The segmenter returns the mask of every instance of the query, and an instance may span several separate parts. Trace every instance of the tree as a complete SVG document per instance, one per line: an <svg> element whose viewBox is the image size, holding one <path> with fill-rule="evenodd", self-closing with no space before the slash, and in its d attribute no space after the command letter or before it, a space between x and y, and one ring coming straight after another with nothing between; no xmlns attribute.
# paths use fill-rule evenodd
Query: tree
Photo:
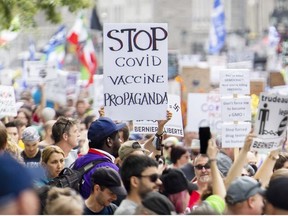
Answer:
<svg viewBox="0 0 288 216"><path fill-rule="evenodd" d="M17 30L20 28L27 27L35 26L35 22L34 18L38 11L44 11L47 20L53 23L59 23L62 18L58 8L67 6L70 12L74 12L80 9L87 8L93 5L93 0L0 0L0 31L4 29L8 29L12 31Z"/></svg>

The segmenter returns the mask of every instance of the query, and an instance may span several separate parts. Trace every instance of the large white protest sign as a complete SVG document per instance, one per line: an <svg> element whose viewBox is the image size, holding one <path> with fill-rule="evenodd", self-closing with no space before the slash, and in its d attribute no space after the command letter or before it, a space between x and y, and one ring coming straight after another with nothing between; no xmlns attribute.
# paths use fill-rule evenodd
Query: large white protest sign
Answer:
<svg viewBox="0 0 288 216"><path fill-rule="evenodd" d="M222 97L221 100L222 120L225 121L247 121L251 120L251 112L250 97L246 96L237 97L237 98L230 97L226 96L228 97Z"/></svg>
<svg viewBox="0 0 288 216"><path fill-rule="evenodd" d="M221 134L222 139L222 143L221 147L224 148L232 148L239 147L239 148L243 147L245 140L246 136L248 135L251 130L251 123L247 122L242 122L237 124L231 123L223 123L222 126L222 136Z"/></svg>
<svg viewBox="0 0 288 216"><path fill-rule="evenodd" d="M7 86L1 85L0 88L0 116L16 116L17 114L17 108L16 106L14 89L12 86Z"/></svg>
<svg viewBox="0 0 288 216"><path fill-rule="evenodd" d="M288 119L288 97L275 94L261 93L259 98L259 102L257 115L256 119L254 133L259 137L256 139L254 139L251 148L255 149L259 149L263 151L269 151L281 147L282 141L286 135L286 131Z"/></svg>
<svg viewBox="0 0 288 216"><path fill-rule="evenodd" d="M164 129L165 133L169 135L179 136L182 137L184 136L182 120L181 108L180 97L177 95L168 95L168 110L172 112L172 118L165 124ZM142 133L140 134L156 133L157 131L157 121L155 120L134 120L133 123L133 133Z"/></svg>
<svg viewBox="0 0 288 216"><path fill-rule="evenodd" d="M226 70L221 70L220 75L220 93L223 94L250 94L250 85L249 70L247 69L228 69Z"/></svg>
<svg viewBox="0 0 288 216"><path fill-rule="evenodd" d="M103 36L104 40L104 96L105 114L115 120L144 120L165 119L168 100L168 47L167 43L168 39L167 24L160 23L138 24L106 24L104 26Z"/></svg>
<svg viewBox="0 0 288 216"><path fill-rule="evenodd" d="M38 84L52 80L56 80L57 78L57 69L55 65L55 64L48 63L41 61L25 61L24 64L24 80L25 80L27 84Z"/></svg>
<svg viewBox="0 0 288 216"><path fill-rule="evenodd" d="M288 97L274 94L270 95L266 93L261 93L259 99L258 111L256 120L255 125L255 133L258 137L265 138L276 138L285 135L288 119Z"/></svg>
<svg viewBox="0 0 288 216"><path fill-rule="evenodd" d="M188 131L194 131L198 132L198 128L201 126L209 126L211 131L212 132L216 133L220 133L221 131L221 126L222 122L221 117L221 99L219 94L196 93L191 93L189 94L188 95L188 104L187 121L187 125L186 127Z"/></svg>

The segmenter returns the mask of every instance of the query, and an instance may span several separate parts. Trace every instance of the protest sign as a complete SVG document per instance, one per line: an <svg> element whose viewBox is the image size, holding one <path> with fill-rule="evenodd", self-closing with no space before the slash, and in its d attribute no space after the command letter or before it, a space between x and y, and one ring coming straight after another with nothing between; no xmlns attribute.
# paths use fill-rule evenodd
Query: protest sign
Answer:
<svg viewBox="0 0 288 216"><path fill-rule="evenodd" d="M243 96L235 98L227 96L228 97L222 97L221 100L221 111L222 121L247 121L251 120L251 112L250 97L246 96Z"/></svg>
<svg viewBox="0 0 288 216"><path fill-rule="evenodd" d="M77 89L77 82L79 78L79 74L73 73L66 71L58 70L57 75L57 80L50 80L46 82L46 86L45 87L47 100L51 100L52 101L60 104L61 105L65 105L67 100L68 95L71 98L76 99L78 94L79 89Z"/></svg>
<svg viewBox="0 0 288 216"><path fill-rule="evenodd" d="M53 64L41 61L25 61L24 64L24 80L25 80L27 84L39 84L52 80L56 80L57 78L57 69L55 65L56 64Z"/></svg>
<svg viewBox="0 0 288 216"><path fill-rule="evenodd" d="M280 95L274 94L261 93L259 99L258 111L256 120L255 125L255 133L258 137L263 138L276 138L285 135L288 119L288 97Z"/></svg>
<svg viewBox="0 0 288 216"><path fill-rule="evenodd" d="M172 118L166 124L164 128L165 133L169 135L178 136L183 137L184 136L182 120L181 109L180 97L177 95L168 95L168 110L172 112ZM139 133L143 134L152 133L156 133L157 131L157 121L155 120L134 120L133 123L133 133Z"/></svg>
<svg viewBox="0 0 288 216"><path fill-rule="evenodd" d="M103 86L103 75L94 75L93 92L93 107L94 113L98 113L98 111L100 108L100 107L104 106Z"/></svg>
<svg viewBox="0 0 288 216"><path fill-rule="evenodd" d="M220 75L220 93L223 94L249 94L250 92L250 85L249 70L245 69L229 69L225 70L221 70Z"/></svg>
<svg viewBox="0 0 288 216"><path fill-rule="evenodd" d="M16 106L14 89L12 86L7 86L1 85L0 88L0 116L4 117L5 116L17 116L17 108Z"/></svg>
<svg viewBox="0 0 288 216"><path fill-rule="evenodd" d="M222 143L221 147L224 148L232 148L239 147L239 148L243 147L245 140L246 136L248 135L251 130L251 123L246 122L242 122L237 124L231 123L223 123L222 126L222 136L221 134L222 139Z"/></svg>
<svg viewBox="0 0 288 216"><path fill-rule="evenodd" d="M221 99L219 94L196 93L191 93L189 94L188 95L188 102L187 121L187 125L186 127L188 131L194 131L198 132L198 128L201 126L210 126L210 128L211 132L216 133L220 133L221 131L221 126L222 122L221 117Z"/></svg>
<svg viewBox="0 0 288 216"><path fill-rule="evenodd" d="M118 24L106 23L104 26L103 36L104 42L104 98L105 114L115 120L140 120L165 119L168 100L168 37L167 24L160 23Z"/></svg>
<svg viewBox="0 0 288 216"><path fill-rule="evenodd" d="M252 143L251 146L251 150L255 150L259 152L266 153L270 152L271 151L276 149L280 149L282 148L282 144L283 138L279 137L281 138L277 137L279 138L264 138L266 139L258 138L254 138Z"/></svg>

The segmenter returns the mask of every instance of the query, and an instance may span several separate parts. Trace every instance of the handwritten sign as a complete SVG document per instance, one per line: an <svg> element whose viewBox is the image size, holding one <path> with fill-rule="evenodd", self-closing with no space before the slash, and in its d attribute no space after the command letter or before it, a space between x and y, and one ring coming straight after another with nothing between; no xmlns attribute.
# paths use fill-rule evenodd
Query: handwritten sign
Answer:
<svg viewBox="0 0 288 216"><path fill-rule="evenodd" d="M14 89L12 86L7 86L1 85L0 88L0 115L3 116L16 116L17 114L17 108L16 106Z"/></svg>
<svg viewBox="0 0 288 216"><path fill-rule="evenodd" d="M288 97L276 94L272 94L270 95L266 93L261 93L259 99L258 111L256 120L255 125L255 134L260 138L273 138L284 137L288 121Z"/></svg>
<svg viewBox="0 0 288 216"><path fill-rule="evenodd" d="M243 96L241 97L236 98L230 97L226 96L228 97L222 97L221 100L222 120L225 121L246 121L251 120L251 112L250 97Z"/></svg>
<svg viewBox="0 0 288 216"><path fill-rule="evenodd" d="M220 133L221 131L221 126L222 122L221 117L221 99L219 94L196 93L192 93L188 94L188 103L187 122L187 126L186 126L188 131L197 131L198 133L198 128L201 126L210 126L210 131L216 133Z"/></svg>
<svg viewBox="0 0 288 216"><path fill-rule="evenodd" d="M276 149L278 149L282 147L282 144L283 138L279 137L281 138L264 138L266 139L258 138L254 138L252 143L251 146L251 150L257 150L259 152L266 153Z"/></svg>
<svg viewBox="0 0 288 216"><path fill-rule="evenodd" d="M243 147L245 140L246 137L249 133L251 129L251 123L246 122L242 122L237 124L231 123L223 123L222 126L222 147L225 148L232 148L239 147L239 148Z"/></svg>
<svg viewBox="0 0 288 216"><path fill-rule="evenodd" d="M165 133L169 135L179 136L182 137L184 136L182 120L181 109L180 97L177 95L168 95L168 108L172 113L172 119L167 122L164 128ZM133 133L139 133L143 134L152 133L156 133L157 131L157 121L155 120L137 120L133 121Z"/></svg>
<svg viewBox="0 0 288 216"><path fill-rule="evenodd" d="M250 92L250 85L249 70L242 69L229 69L225 70L221 70L220 75L220 93L223 94L249 94Z"/></svg>
<svg viewBox="0 0 288 216"><path fill-rule="evenodd" d="M144 120L165 119L168 100L168 47L167 43L168 39L167 24L158 23L144 24L110 24L106 23L104 27L103 35L104 39L104 97L105 114L115 120Z"/></svg>
<svg viewBox="0 0 288 216"><path fill-rule="evenodd" d="M53 64L40 61L25 61L24 64L24 78L28 84L38 84L52 80L56 80L57 78L57 69L55 65Z"/></svg>

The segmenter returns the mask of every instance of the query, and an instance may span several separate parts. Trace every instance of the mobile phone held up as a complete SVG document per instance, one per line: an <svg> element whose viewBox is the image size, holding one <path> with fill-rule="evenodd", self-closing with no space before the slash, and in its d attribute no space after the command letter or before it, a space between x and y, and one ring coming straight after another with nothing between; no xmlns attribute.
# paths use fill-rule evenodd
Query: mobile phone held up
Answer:
<svg viewBox="0 0 288 216"><path fill-rule="evenodd" d="M199 132L200 148L200 154L206 154L208 146L208 142L211 137L210 127L199 127Z"/></svg>

